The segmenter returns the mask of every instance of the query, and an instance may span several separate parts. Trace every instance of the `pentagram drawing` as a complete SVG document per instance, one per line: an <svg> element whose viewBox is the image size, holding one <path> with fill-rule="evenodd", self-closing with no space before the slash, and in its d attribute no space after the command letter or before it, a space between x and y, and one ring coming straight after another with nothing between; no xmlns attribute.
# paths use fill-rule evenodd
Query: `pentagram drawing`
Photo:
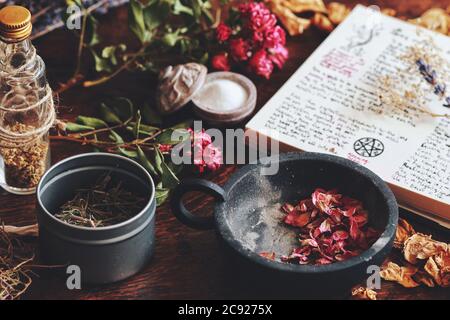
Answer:
<svg viewBox="0 0 450 320"><path fill-rule="evenodd" d="M373 138L366 137L358 140L354 143L354 149L356 153L364 157L376 157L382 154L384 150L384 145L380 140Z"/></svg>

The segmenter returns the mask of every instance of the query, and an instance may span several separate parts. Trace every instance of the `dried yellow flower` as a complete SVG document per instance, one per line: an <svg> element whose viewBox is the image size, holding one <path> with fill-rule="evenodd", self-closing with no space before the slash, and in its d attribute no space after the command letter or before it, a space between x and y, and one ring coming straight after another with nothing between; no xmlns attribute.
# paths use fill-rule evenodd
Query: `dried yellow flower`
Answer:
<svg viewBox="0 0 450 320"><path fill-rule="evenodd" d="M450 287L450 252L446 250L445 252L441 252L437 255L429 258L424 268L426 272L432 276L435 281L439 286L447 288Z"/></svg>
<svg viewBox="0 0 450 320"><path fill-rule="evenodd" d="M428 287L435 287L435 284L432 277L427 273L421 270L420 270L413 277L416 282L421 283L427 286Z"/></svg>
<svg viewBox="0 0 450 320"><path fill-rule="evenodd" d="M282 6L287 8L293 12L298 14L301 13L310 11L315 12L319 12L326 13L326 8L322 0L279 0L275 2L277 2Z"/></svg>
<svg viewBox="0 0 450 320"><path fill-rule="evenodd" d="M448 245L445 243L434 240L429 236L418 233L413 235L406 240L404 244L404 256L405 260L413 264L416 264L418 260L422 260L427 259L432 256L439 254L439 253L447 251Z"/></svg>
<svg viewBox="0 0 450 320"><path fill-rule="evenodd" d="M331 21L324 15L320 13L316 13L313 18L312 21L313 25L322 30L329 32L331 32L334 28L335 27Z"/></svg>
<svg viewBox="0 0 450 320"><path fill-rule="evenodd" d="M428 29L436 31L442 33L446 35L450 33L450 17L448 13L444 9L438 8L433 8L428 10L424 13L419 18L408 20L410 22L424 27Z"/></svg>
<svg viewBox="0 0 450 320"><path fill-rule="evenodd" d="M363 300L377 300L377 292L371 289L363 287L359 287L357 288L352 290L352 296Z"/></svg>
<svg viewBox="0 0 450 320"><path fill-rule="evenodd" d="M398 283L407 288L412 288L420 285L411 277L418 272L418 268L412 265L402 266L402 267L397 264L393 262L389 262L383 266L380 272L380 276L385 280L390 281L394 281Z"/></svg>
<svg viewBox="0 0 450 320"><path fill-rule="evenodd" d="M335 25L337 25L341 23L347 16L350 13L351 9L344 4L335 2L332 2L327 5L328 13L328 17L331 22Z"/></svg>
<svg viewBox="0 0 450 320"><path fill-rule="evenodd" d="M267 3L272 12L276 15L291 36L299 35L303 33L306 29L310 27L311 23L310 19L307 19L299 17L291 10L287 7L283 5L281 0L268 0Z"/></svg>
<svg viewBox="0 0 450 320"><path fill-rule="evenodd" d="M396 236L394 242L394 247L400 249L402 249L406 240L414 234L416 233L413 227L405 220L400 218L396 232Z"/></svg>
<svg viewBox="0 0 450 320"><path fill-rule="evenodd" d="M388 16L392 16L392 17L396 16L397 13L396 10L395 10L391 8L385 8L381 10L381 14L382 13Z"/></svg>

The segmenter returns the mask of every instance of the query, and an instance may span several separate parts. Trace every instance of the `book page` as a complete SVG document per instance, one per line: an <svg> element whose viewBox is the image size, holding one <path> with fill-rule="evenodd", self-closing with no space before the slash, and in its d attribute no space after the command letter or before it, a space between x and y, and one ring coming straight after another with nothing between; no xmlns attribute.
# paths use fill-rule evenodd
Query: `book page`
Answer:
<svg viewBox="0 0 450 320"><path fill-rule="evenodd" d="M348 17L321 45L247 125L247 128L273 138L285 144L305 151L329 153L347 158L367 167L382 177L385 181L444 203L450 204L450 122L447 118L435 117L414 109L403 110L381 103L378 91L380 75L395 75L404 63L400 59L415 42L423 41L423 37L431 37L444 58L450 61L450 38L420 28L422 36L418 34L418 27L384 15L363 6L357 6ZM441 100L431 91L424 99L430 113L450 113L450 109L444 107ZM439 70L450 75L450 70Z"/></svg>

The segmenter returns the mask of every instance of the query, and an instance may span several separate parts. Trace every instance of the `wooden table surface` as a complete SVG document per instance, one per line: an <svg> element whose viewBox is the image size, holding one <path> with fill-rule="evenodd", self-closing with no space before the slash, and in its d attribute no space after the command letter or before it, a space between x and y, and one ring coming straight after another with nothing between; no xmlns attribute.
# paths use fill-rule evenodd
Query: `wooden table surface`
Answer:
<svg viewBox="0 0 450 320"><path fill-rule="evenodd" d="M234 272L229 269L224 254L220 251L218 240L213 231L195 231L176 221L167 204L157 209L156 220L156 251L152 262L140 273L125 281L110 285L70 291L65 287L65 279L53 271L39 272L40 277L35 278L31 287L24 297L26 299L215 299L238 298L258 298L266 296L264 292L254 292L243 284L232 280ZM96 106L107 96L127 96L138 102L154 100L155 77L146 75L124 74L115 80L103 86L87 89L75 87L59 96L59 117L63 119L71 119L79 114L95 114ZM76 48L76 38L67 31L58 30L33 42L46 63L48 78L53 88L70 77L74 67ZM315 49L327 35L317 30L311 29L301 36L288 39L290 58L282 71L276 71L270 80L257 80L258 96L258 109L268 100ZM23 225L35 223L35 200L33 196L13 196L2 192L0 196L0 217L6 224ZM378 295L379 299L450 299L450 289L420 287L413 289L406 289L394 283L383 282ZM103 23L101 33L106 41L123 41L133 44L133 39L127 31L127 13L125 8L118 8L100 19ZM416 17L430 7L444 7L448 4L448 0L404 0L390 1L378 1L362 2L396 9L401 16ZM53 163L74 154L90 151L89 148L65 142L53 142L52 147ZM212 210L212 200L202 195L194 194L188 197L186 201L188 207L198 214L209 214ZM224 184L232 173L236 170L236 166L225 166L220 171L206 177L219 184ZM427 233L432 233L435 238L449 242L449 235L417 223L417 229ZM343 294L340 298L349 298L350 294ZM356 1L347 1L348 4L355 5ZM178 117L190 116L189 112Z"/></svg>

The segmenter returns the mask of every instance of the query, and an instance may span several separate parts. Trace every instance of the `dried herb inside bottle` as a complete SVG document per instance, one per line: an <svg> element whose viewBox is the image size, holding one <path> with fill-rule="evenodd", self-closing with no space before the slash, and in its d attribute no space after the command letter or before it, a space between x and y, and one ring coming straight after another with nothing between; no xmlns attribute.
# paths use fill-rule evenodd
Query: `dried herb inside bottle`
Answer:
<svg viewBox="0 0 450 320"><path fill-rule="evenodd" d="M93 186L89 188L83 188L77 189L74 198L63 204L55 215L59 219L67 223L74 225L95 228L109 226L117 224L127 220L139 213L144 208L147 199L127 190L122 181L115 182L112 178L110 172L101 176Z"/></svg>

